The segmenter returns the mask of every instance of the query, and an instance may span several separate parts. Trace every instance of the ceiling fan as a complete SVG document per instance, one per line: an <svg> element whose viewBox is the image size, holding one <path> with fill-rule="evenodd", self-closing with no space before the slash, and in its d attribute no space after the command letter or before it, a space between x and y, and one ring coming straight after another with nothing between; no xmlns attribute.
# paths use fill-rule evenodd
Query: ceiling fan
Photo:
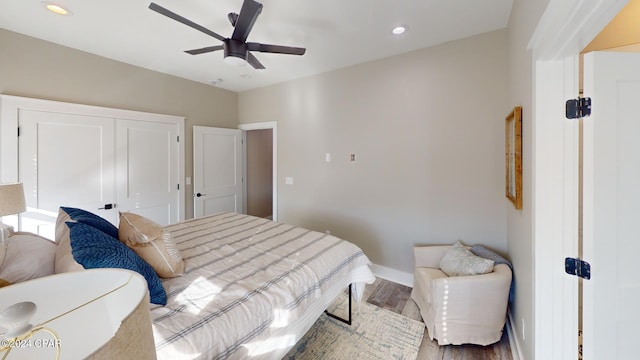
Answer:
<svg viewBox="0 0 640 360"><path fill-rule="evenodd" d="M220 50L224 50L224 58L225 62L235 65L244 64L246 61L256 69L266 69L260 62L250 51L297 55L303 55L307 49L303 48L247 42L245 42L258 16L262 12L263 5L253 0L244 0L240 13L229 13L228 18L234 28L231 38L226 38L153 2L149 6L150 9L222 41L222 45L218 45L185 51L192 55L196 55Z"/></svg>

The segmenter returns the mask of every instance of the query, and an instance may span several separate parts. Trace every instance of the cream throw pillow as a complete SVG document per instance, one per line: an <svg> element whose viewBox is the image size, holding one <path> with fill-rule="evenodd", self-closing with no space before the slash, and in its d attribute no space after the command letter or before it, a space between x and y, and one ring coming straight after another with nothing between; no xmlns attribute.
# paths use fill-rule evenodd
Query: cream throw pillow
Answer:
<svg viewBox="0 0 640 360"><path fill-rule="evenodd" d="M137 214L126 212L120 213L119 232L119 239L128 246L143 259L152 266L158 275L163 278L169 278L179 276L184 273L184 263L180 253L172 239L170 232L163 230L161 226L151 220Z"/></svg>
<svg viewBox="0 0 640 360"><path fill-rule="evenodd" d="M494 261L477 256L469 250L458 240L444 255L439 264L441 270L449 276L457 276L474 275L488 273L493 271Z"/></svg>
<svg viewBox="0 0 640 360"><path fill-rule="evenodd" d="M70 242L70 230L66 223L68 221L73 221L69 215L60 207L56 221L55 234L55 240L58 245L55 256L55 274L61 273L84 270L84 267L75 261L72 254L72 250Z"/></svg>

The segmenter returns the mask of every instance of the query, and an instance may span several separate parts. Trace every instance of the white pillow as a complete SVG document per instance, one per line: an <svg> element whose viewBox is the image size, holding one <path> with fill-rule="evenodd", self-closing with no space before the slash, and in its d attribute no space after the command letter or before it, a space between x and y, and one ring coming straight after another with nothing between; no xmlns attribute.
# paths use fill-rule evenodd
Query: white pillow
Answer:
<svg viewBox="0 0 640 360"><path fill-rule="evenodd" d="M477 256L469 250L458 240L444 255L439 264L440 269L449 276L457 276L474 275L488 273L493 271L494 261Z"/></svg>
<svg viewBox="0 0 640 360"><path fill-rule="evenodd" d="M6 251L4 261L1 265L0 270L0 279L10 283L16 283L24 281L54 274L54 269L55 257L57 246L53 241L35 234L27 233L16 233L15 235L8 238L6 242Z"/></svg>

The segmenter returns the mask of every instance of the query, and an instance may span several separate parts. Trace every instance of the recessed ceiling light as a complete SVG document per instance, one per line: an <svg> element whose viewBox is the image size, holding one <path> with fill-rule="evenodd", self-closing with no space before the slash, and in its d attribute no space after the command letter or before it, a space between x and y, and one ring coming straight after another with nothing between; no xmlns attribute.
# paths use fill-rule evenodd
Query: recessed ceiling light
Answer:
<svg viewBox="0 0 640 360"><path fill-rule="evenodd" d="M41 4L48 10L56 14L65 16L66 15L72 15L72 12L68 9L64 7L63 6L52 2L46 1L42 1Z"/></svg>
<svg viewBox="0 0 640 360"><path fill-rule="evenodd" d="M392 33L395 35L399 35L405 33L407 29L407 26L403 26L398 26L392 29Z"/></svg>

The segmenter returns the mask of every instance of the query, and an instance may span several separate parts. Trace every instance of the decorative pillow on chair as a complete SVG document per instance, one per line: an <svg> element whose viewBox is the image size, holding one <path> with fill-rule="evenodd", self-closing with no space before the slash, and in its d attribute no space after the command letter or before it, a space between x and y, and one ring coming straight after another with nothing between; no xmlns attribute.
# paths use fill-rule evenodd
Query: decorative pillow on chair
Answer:
<svg viewBox="0 0 640 360"><path fill-rule="evenodd" d="M149 219L137 214L128 212L120 213L119 232L119 239L152 266L158 275L163 278L169 278L179 276L184 273L184 263L180 253L172 239L170 232L163 230L161 226Z"/></svg>
<svg viewBox="0 0 640 360"><path fill-rule="evenodd" d="M23 232L18 232L6 240L6 245L4 261L0 257L0 287L24 281L54 274L54 265L57 246L53 241L35 234Z"/></svg>
<svg viewBox="0 0 640 360"><path fill-rule="evenodd" d="M149 290L151 303L162 305L166 305L166 293L161 282L152 267L117 239L95 228L80 222L66 222L70 230L70 240L73 257L85 268L122 268L138 272L146 279Z"/></svg>
<svg viewBox="0 0 640 360"><path fill-rule="evenodd" d="M440 269L449 276L454 276L475 275L493 272L494 261L483 258L475 255L458 240L444 255L439 264Z"/></svg>

